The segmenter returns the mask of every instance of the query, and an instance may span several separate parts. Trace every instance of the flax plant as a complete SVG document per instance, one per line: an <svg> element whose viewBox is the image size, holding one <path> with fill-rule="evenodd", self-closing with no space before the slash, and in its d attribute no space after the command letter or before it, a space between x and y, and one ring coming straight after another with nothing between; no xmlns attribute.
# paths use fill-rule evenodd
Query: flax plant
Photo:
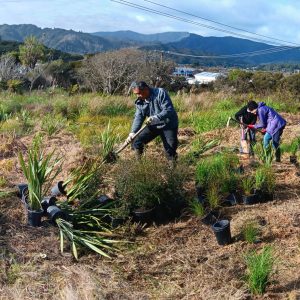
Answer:
<svg viewBox="0 0 300 300"><path fill-rule="evenodd" d="M41 210L41 201L46 194L49 190L54 180L61 171L61 158L55 156L53 151L48 154L47 155L42 147L42 142L40 138L36 137L33 142L32 147L28 151L28 161L26 164L23 154L19 151L19 160L24 174L27 180L28 184L28 203L31 210Z"/></svg>

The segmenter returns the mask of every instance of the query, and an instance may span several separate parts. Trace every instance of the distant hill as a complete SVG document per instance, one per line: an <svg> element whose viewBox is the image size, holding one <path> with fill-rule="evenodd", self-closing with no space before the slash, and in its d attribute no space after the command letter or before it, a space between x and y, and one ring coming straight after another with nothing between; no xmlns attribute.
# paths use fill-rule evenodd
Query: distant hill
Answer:
<svg viewBox="0 0 300 300"><path fill-rule="evenodd" d="M0 25L0 35L3 40L23 42L26 37L30 35L36 36L39 40L41 42L48 47L63 51L63 52L83 54L99 52L116 49L128 46L129 44L125 42L115 42L96 36L87 33L77 32L72 30L68 30L56 28L53 29L47 28L42 29L34 25L29 24L17 25L5 25Z"/></svg>
<svg viewBox="0 0 300 300"><path fill-rule="evenodd" d="M47 47L56 49L64 52L84 54L100 52L118 49L126 47L138 47L145 50L162 50L195 55L212 55L233 54L257 51L274 48L275 46L234 37L206 37L186 32L169 32L154 34L143 34L131 31L102 32L86 33L56 28L53 29L47 28L42 29L34 25L0 25L0 34L2 40L6 40L22 42L26 36L33 35L37 37ZM183 56L167 56L179 63L196 63L208 66L238 66L242 67L273 63L300 63L300 49L293 49L291 50L255 56L239 57L223 59L204 58L202 59Z"/></svg>
<svg viewBox="0 0 300 300"><path fill-rule="evenodd" d="M249 40L232 37L205 37L191 33L189 36L179 41L165 44L144 46L143 49L150 50L161 50L196 55L230 55L240 53L259 51L269 49L276 49L278 47L262 43L254 42ZM255 65L263 63L275 63L300 62L300 51L298 47L290 50L266 54L262 54L254 56L248 56L236 58L222 59L202 58L204 59L175 56L169 56L182 63L194 63L199 62L202 64L231 66L238 65L240 66Z"/></svg>
<svg viewBox="0 0 300 300"><path fill-rule="evenodd" d="M186 32L168 32L152 34L143 34L131 31L117 31L115 32L99 32L91 33L91 34L105 38L112 41L127 41L134 42L138 44L156 43L160 43L164 44L173 42L177 42L190 35L190 33Z"/></svg>

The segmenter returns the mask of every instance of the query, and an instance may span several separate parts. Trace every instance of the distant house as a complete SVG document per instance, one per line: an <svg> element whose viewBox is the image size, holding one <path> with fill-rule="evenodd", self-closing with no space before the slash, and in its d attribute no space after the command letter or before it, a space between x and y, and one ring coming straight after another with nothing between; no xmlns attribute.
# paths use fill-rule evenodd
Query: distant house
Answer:
<svg viewBox="0 0 300 300"><path fill-rule="evenodd" d="M224 74L220 73L204 72L199 73L195 74L193 79L189 79L188 82L190 84L207 84L213 82L218 78L224 76Z"/></svg>
<svg viewBox="0 0 300 300"><path fill-rule="evenodd" d="M175 76L192 77L194 72L195 72L195 69L194 68L182 67L176 67L175 70L172 75Z"/></svg>

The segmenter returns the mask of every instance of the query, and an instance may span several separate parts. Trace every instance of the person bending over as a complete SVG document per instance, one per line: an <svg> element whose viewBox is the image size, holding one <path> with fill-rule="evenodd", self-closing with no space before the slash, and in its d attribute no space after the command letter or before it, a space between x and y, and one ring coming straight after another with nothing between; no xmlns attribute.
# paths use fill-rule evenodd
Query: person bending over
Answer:
<svg viewBox="0 0 300 300"><path fill-rule="evenodd" d="M162 88L153 88L148 86L143 80L139 82L134 82L131 86L133 92L137 97L135 104L136 109L134 119L132 124L131 131L126 140L128 142L132 142L132 147L135 151L138 157L142 155L145 145L157 137L160 136L162 140L167 159L171 161L175 161L177 157L177 153L176 152L178 144L177 133L178 135L178 117L168 93ZM141 133L140 135L133 140L134 136L142 126L142 125L145 120L148 125Z"/></svg>

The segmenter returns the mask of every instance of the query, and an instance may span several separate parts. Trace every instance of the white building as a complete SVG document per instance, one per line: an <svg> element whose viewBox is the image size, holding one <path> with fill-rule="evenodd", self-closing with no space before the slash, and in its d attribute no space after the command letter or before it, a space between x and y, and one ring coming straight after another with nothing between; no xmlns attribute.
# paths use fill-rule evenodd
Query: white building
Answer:
<svg viewBox="0 0 300 300"><path fill-rule="evenodd" d="M194 79L192 79L188 80L188 83L191 84L207 84L213 82L218 78L222 76L225 76L221 73L203 72L202 72L194 75Z"/></svg>

